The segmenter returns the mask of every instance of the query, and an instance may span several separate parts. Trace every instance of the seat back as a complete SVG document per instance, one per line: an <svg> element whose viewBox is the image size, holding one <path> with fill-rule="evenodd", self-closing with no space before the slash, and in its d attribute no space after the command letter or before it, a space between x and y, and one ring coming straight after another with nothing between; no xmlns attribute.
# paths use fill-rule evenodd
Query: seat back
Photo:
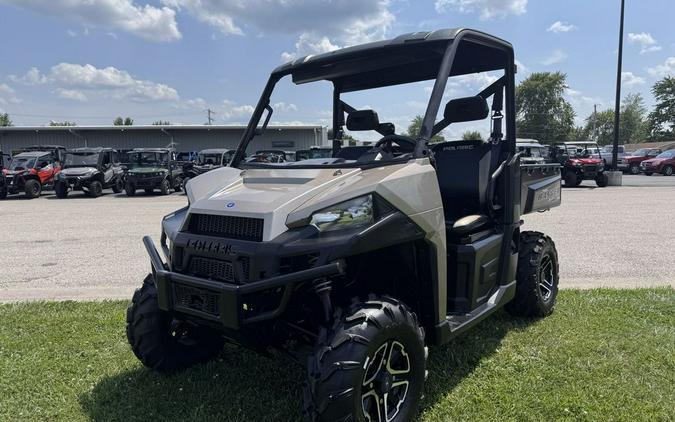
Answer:
<svg viewBox="0 0 675 422"><path fill-rule="evenodd" d="M490 179L492 163L492 144L479 140L465 140L439 143L432 147L446 220L455 220L471 214L485 214L487 209L487 197L488 183Z"/></svg>

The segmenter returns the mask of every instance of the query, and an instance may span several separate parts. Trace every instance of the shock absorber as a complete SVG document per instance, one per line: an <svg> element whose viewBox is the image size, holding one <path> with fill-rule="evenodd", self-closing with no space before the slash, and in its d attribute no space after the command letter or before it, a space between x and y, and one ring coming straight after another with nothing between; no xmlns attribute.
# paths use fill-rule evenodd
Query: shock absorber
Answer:
<svg viewBox="0 0 675 422"><path fill-rule="evenodd" d="M327 324L330 321L333 310L330 294L332 287L332 281L326 278L320 278L315 280L314 285L314 289L321 302L324 312L324 319Z"/></svg>

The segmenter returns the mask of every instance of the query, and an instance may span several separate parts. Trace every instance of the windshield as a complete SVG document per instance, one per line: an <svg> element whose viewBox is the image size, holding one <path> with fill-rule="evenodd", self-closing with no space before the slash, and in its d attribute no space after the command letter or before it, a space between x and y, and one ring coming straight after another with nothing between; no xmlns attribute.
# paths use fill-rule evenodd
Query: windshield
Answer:
<svg viewBox="0 0 675 422"><path fill-rule="evenodd" d="M641 157L643 157L647 156L649 150L647 149L640 149L629 154L632 156Z"/></svg>
<svg viewBox="0 0 675 422"><path fill-rule="evenodd" d="M599 150L596 146L588 145L566 145L567 154L571 157L578 158L588 158L594 155L598 156Z"/></svg>
<svg viewBox="0 0 675 422"><path fill-rule="evenodd" d="M160 167L167 166L168 162L168 153L146 152L129 152L129 159L130 163L133 168L142 167Z"/></svg>
<svg viewBox="0 0 675 422"><path fill-rule="evenodd" d="M9 168L11 170L24 170L33 168L35 164L36 158L34 157L14 157Z"/></svg>
<svg viewBox="0 0 675 422"><path fill-rule="evenodd" d="M364 89L351 89L346 92L335 92L333 83L326 80L294 84L289 74L276 80L274 74L249 127L258 127L244 136L238 148L239 154L233 165L244 168L263 166L287 167L294 161L293 167L366 167L405 163L423 150L415 152L422 126L429 123L424 120L435 84L434 80L397 84L373 88L364 83ZM491 71L474 74L449 77L435 116L430 117L434 132L427 135L429 144L447 141L460 141L469 135L476 139L486 140L493 133L502 135L507 130L501 119L495 119L501 126L499 131L494 132L489 112L490 105L495 103L492 92L504 93L504 71ZM330 144L331 148L301 148L307 139L285 139L269 142L266 121L271 125L298 124L328 127L327 133L318 132L313 142L323 145ZM284 148L298 148L293 161L283 151L257 147L276 143L284 143ZM460 99L467 102L448 109L452 115L445 119L446 104ZM479 92L484 92L486 113L482 115L482 104L475 105ZM252 155L242 156L245 150L256 152ZM348 154L341 154L342 148L349 148ZM472 114L464 115L466 106Z"/></svg>
<svg viewBox="0 0 675 422"><path fill-rule="evenodd" d="M66 153L64 163L66 167L79 167L84 166L89 167L93 167L97 166L99 154L95 152L90 152L72 153L68 152L70 153Z"/></svg>
<svg viewBox="0 0 675 422"><path fill-rule="evenodd" d="M658 155L656 158L671 158L675 157L675 150L668 150Z"/></svg>
<svg viewBox="0 0 675 422"><path fill-rule="evenodd" d="M324 148L320 149L300 150L296 152L296 160L298 161L312 159L323 158L327 158L331 157L332 153L332 149L328 148Z"/></svg>
<svg viewBox="0 0 675 422"><path fill-rule="evenodd" d="M198 163L201 165L221 165L228 162L232 156L230 152L224 154L216 153L212 153L204 154L200 153L198 159Z"/></svg>

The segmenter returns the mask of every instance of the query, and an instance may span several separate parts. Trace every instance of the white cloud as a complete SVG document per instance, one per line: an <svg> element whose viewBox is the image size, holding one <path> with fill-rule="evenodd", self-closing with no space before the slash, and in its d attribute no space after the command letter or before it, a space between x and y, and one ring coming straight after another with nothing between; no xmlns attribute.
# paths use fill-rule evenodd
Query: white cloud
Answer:
<svg viewBox="0 0 675 422"><path fill-rule="evenodd" d="M9 79L13 81L29 85L36 85L45 83L47 81L46 76L42 75L38 69L32 66L23 76L9 75Z"/></svg>
<svg viewBox="0 0 675 422"><path fill-rule="evenodd" d="M10 94L8 95L14 94L15 90L6 84L2 83L1 85L0 83L0 94Z"/></svg>
<svg viewBox="0 0 675 422"><path fill-rule="evenodd" d="M523 63L517 59L514 60L518 73L523 73L525 74L530 73L530 69Z"/></svg>
<svg viewBox="0 0 675 422"><path fill-rule="evenodd" d="M335 0L327 1L305 0L258 0L234 1L202 0L160 0L164 5L187 13L226 35L269 34L290 34L299 36L294 52L283 52L282 60L289 60L308 54L315 54L335 49L339 46L353 45L384 38L396 18L389 10L389 0Z"/></svg>
<svg viewBox="0 0 675 422"><path fill-rule="evenodd" d="M70 29L69 28L66 32L68 36L72 37L76 37L77 35L77 34L74 30Z"/></svg>
<svg viewBox="0 0 675 422"><path fill-rule="evenodd" d="M175 19L175 11L167 7L157 7L147 4L143 5L137 4L132 0L88 0L84 1L64 0L0 0L0 4L5 4L23 8L45 15L61 17L81 24L86 27L125 31L150 41L172 41L182 38Z"/></svg>
<svg viewBox="0 0 675 422"><path fill-rule="evenodd" d="M443 13L451 9L466 13L480 12L480 20L489 20L495 18L502 18L511 15L520 15L526 13L528 0L435 0L435 8L438 13Z"/></svg>
<svg viewBox="0 0 675 422"><path fill-rule="evenodd" d="M272 105L274 110L285 112L293 111L297 111L298 107L294 104L292 103L278 102Z"/></svg>
<svg viewBox="0 0 675 422"><path fill-rule="evenodd" d="M652 36L650 33L641 32L643 33L629 33L628 36L629 43L633 44L637 44L641 46L640 54L643 54L651 52L660 51L662 48Z"/></svg>
<svg viewBox="0 0 675 422"><path fill-rule="evenodd" d="M5 83L0 83L0 104L5 104L9 103L14 104L18 104L22 102L22 100L15 96L15 90Z"/></svg>
<svg viewBox="0 0 675 422"><path fill-rule="evenodd" d="M302 33L295 45L295 52L286 52L282 53L281 57L283 61L290 61L300 57L328 52L340 48L339 46L332 44L328 38L324 36L317 39L314 35L307 33Z"/></svg>
<svg viewBox="0 0 675 422"><path fill-rule="evenodd" d="M645 83L645 79L636 75L635 75L631 72L622 72L621 75L621 79L622 85L626 87L630 87L636 85L640 85Z"/></svg>
<svg viewBox="0 0 675 422"><path fill-rule="evenodd" d="M541 63L546 66L548 66L559 63L565 60L568 56L564 51L557 49L552 52L551 55L544 59Z"/></svg>
<svg viewBox="0 0 675 422"><path fill-rule="evenodd" d="M136 79L126 71L111 66L103 68L98 68L90 64L83 65L68 63L60 63L52 67L47 74L43 74L36 68L32 68L24 75L20 77L10 77L11 79L31 85L50 84L56 87L55 92L62 98L74 99L82 101L93 95L122 100L130 100L138 102L161 101L175 101L179 99L179 95L175 89L167 85L146 80Z"/></svg>
<svg viewBox="0 0 675 422"><path fill-rule="evenodd" d="M88 100L87 96L81 91L77 90L71 90L62 88L58 88L54 91L60 98L77 101L84 102Z"/></svg>
<svg viewBox="0 0 675 422"><path fill-rule="evenodd" d="M225 121L231 121L231 119L240 118L244 117L247 118L253 113L254 109L253 105L237 105L236 102L227 99L223 100L223 101L219 111L222 114Z"/></svg>
<svg viewBox="0 0 675 422"><path fill-rule="evenodd" d="M649 74L655 77L662 77L671 76L675 75L675 57L671 57L673 56L667 58L664 64L653 67L647 69Z"/></svg>
<svg viewBox="0 0 675 422"><path fill-rule="evenodd" d="M570 24L566 22L559 21L555 21L547 30L548 32L559 33L569 32L576 29L578 28L574 25Z"/></svg>

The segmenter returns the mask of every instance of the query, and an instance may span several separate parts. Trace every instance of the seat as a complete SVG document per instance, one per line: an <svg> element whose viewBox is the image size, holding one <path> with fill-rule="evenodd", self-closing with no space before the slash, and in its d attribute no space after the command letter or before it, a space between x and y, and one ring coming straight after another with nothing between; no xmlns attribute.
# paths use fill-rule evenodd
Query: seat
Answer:
<svg viewBox="0 0 675 422"><path fill-rule="evenodd" d="M490 220L486 215L488 198L488 187L491 174L493 145L480 140L446 141L432 147L444 211L449 241L461 239L485 229Z"/></svg>

